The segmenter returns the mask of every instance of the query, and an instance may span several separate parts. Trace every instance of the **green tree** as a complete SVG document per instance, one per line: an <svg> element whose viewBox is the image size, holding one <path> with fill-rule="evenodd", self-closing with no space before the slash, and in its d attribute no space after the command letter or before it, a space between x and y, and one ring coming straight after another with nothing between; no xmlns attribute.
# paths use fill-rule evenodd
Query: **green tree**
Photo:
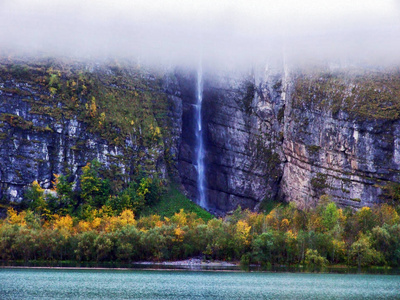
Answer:
<svg viewBox="0 0 400 300"><path fill-rule="evenodd" d="M372 238L373 244L377 250L384 254L385 260L389 265L397 267L400 266L400 224L396 224L391 226L387 224L384 224L383 227L378 227L373 228L372 233Z"/></svg>
<svg viewBox="0 0 400 300"><path fill-rule="evenodd" d="M375 250L372 246L370 238L366 235L361 233L357 241L352 244L350 250L350 254L353 263L357 265L359 268L369 266L373 264L378 265L384 260L381 253Z"/></svg>
<svg viewBox="0 0 400 300"><path fill-rule="evenodd" d="M96 252L95 241L98 235L95 231L86 231L76 236L76 240L77 244L75 252L76 258L79 261L95 261L97 257L96 256Z"/></svg>
<svg viewBox="0 0 400 300"><path fill-rule="evenodd" d="M157 260L166 259L165 255L167 251L166 246L167 241L165 235L163 234L164 228L155 227L146 232L141 235L140 245L143 250L142 256L145 260L147 258L151 258Z"/></svg>
<svg viewBox="0 0 400 300"><path fill-rule="evenodd" d="M322 213L322 224L327 232L333 229L338 222L339 214L338 208L337 207L335 203L331 202L330 202Z"/></svg>
<svg viewBox="0 0 400 300"><path fill-rule="evenodd" d="M131 225L127 225L122 228L116 232L116 258L121 261L130 262L138 260L140 257L141 252L140 243L141 234L135 226Z"/></svg>
<svg viewBox="0 0 400 300"><path fill-rule="evenodd" d="M130 209L136 213L141 211L148 203L148 198L151 193L152 179L150 178L141 178L139 182L132 181L127 188L118 195L119 196L109 198L108 203L116 212L121 212L126 209Z"/></svg>
<svg viewBox="0 0 400 300"><path fill-rule="evenodd" d="M82 168L82 174L80 177L81 191L82 189L81 196L83 201L93 207L99 208L105 205L111 193L110 185L108 180L102 179L99 174L100 164L97 160L93 160L93 161Z"/></svg>
<svg viewBox="0 0 400 300"><path fill-rule="evenodd" d="M308 249L305 256L305 264L306 264L308 268L313 269L311 270L320 269L326 267L328 263L327 259L319 254L317 250L309 249Z"/></svg>
<svg viewBox="0 0 400 300"><path fill-rule="evenodd" d="M112 237L112 233L108 233L100 232L94 240L94 245L96 256L96 260L99 261L110 261L113 259L112 252L114 245L114 243Z"/></svg>
<svg viewBox="0 0 400 300"><path fill-rule="evenodd" d="M269 231L261 234L254 239L252 243L252 253L254 260L263 265L271 264L272 258L272 253L274 245L274 237L273 232Z"/></svg>
<svg viewBox="0 0 400 300"><path fill-rule="evenodd" d="M47 203L45 199L44 190L35 179L30 188L28 189L24 195L24 197L28 202L29 208L33 210L35 212L40 214L48 212L48 207Z"/></svg>
<svg viewBox="0 0 400 300"><path fill-rule="evenodd" d="M77 201L73 194L72 185L74 183L68 181L67 177L63 175L55 175L56 179L54 183L59 203L59 208L68 211L70 214L75 209L77 205Z"/></svg>
<svg viewBox="0 0 400 300"><path fill-rule="evenodd" d="M367 207L362 207L356 214L356 218L359 224L359 227L361 231L365 233L368 231L372 230L372 229L376 224L376 219L371 208Z"/></svg>

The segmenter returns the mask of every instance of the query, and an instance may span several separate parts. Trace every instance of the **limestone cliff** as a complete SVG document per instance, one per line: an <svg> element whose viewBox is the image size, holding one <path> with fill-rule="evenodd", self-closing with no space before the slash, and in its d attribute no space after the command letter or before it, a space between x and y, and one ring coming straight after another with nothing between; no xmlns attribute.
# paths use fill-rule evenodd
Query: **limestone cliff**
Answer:
<svg viewBox="0 0 400 300"><path fill-rule="evenodd" d="M121 67L116 64L79 63L45 60L34 62L4 60L1 65L0 96L0 197L19 202L23 196L24 189L36 179L43 188L50 188L55 174L66 174L71 181L78 182L82 167L95 158L105 166L109 176L125 182L140 172L146 172L165 179L169 173L175 174L174 165L180 134L180 105L175 96L165 94L160 76L132 67Z"/></svg>
<svg viewBox="0 0 400 300"><path fill-rule="evenodd" d="M205 131L207 195L209 209L225 212L233 209L240 205L244 208L254 208L264 199L276 199L279 189L279 184L282 174L280 136L278 116L283 104L281 98L281 86L270 87L267 82L255 82L254 74L218 74L207 73L205 77L203 96L203 116ZM195 170L194 155L193 151L195 147L193 116L194 103L193 92L188 92L183 99L183 121L182 140L179 157L179 169L183 184L191 197L196 199L197 195L196 185L197 175ZM190 82L194 82L193 75L181 78L181 86L190 86Z"/></svg>
<svg viewBox="0 0 400 300"><path fill-rule="evenodd" d="M341 205L354 207L369 206L382 200L382 187L400 182L399 172L400 152L399 135L400 75L398 71L383 72L373 71L358 71L352 72L343 70L339 72L322 72L292 75L291 96L286 105L283 149L287 161L285 165L281 192L287 200L298 202L302 207L315 203L322 194L331 195L332 199Z"/></svg>
<svg viewBox="0 0 400 300"><path fill-rule="evenodd" d="M262 201L277 200L295 201L302 207L314 204L322 194L331 195L333 200L344 206L360 207L380 201L383 187L392 182L400 182L400 125L399 121L400 77L398 71L361 73L323 71L306 72L255 68L250 72L204 72L203 109L207 201L209 209L221 213L229 211L240 205L244 208L257 209ZM183 184L182 188L192 200L197 201L197 175L194 154L195 142L195 125L193 120L196 89L196 73L185 70L151 71L130 65L47 61L34 62L2 60L0 74L0 196L19 202L26 186L37 180L45 188L50 188L55 174L67 173L78 189L81 168L94 157L109 168L109 175L128 181L140 171Z"/></svg>
<svg viewBox="0 0 400 300"><path fill-rule="evenodd" d="M261 202L276 199L295 202L301 207L314 206L321 195L327 194L340 205L355 207L370 206L383 200L383 188L399 182L399 131L400 79L398 71L322 70L304 72L265 68L256 69L249 73L208 74L204 89L204 113L207 146L206 165L208 196L211 208L227 212L238 206L256 208ZM189 116L184 120L183 135L180 154L180 175L192 198L196 199L196 174L193 162L194 136L190 117L194 102L193 97L184 98L183 114ZM191 78L181 84L187 86L195 79Z"/></svg>

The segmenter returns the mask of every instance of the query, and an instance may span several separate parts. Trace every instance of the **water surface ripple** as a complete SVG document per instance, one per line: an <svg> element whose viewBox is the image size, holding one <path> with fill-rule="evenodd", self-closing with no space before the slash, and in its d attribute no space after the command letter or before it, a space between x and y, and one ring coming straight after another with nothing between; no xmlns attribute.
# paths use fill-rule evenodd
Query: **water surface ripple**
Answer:
<svg viewBox="0 0 400 300"><path fill-rule="evenodd" d="M400 275L365 275L343 274L328 274L237 272L206 272L172 271L90 270L37 269L0 269L0 299L138 299L284 299L400 299Z"/></svg>

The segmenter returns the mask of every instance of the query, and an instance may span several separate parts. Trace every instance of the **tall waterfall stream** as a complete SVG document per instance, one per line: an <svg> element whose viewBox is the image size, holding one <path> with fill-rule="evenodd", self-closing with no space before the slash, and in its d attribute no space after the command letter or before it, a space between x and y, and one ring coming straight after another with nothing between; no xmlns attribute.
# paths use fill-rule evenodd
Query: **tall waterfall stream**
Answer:
<svg viewBox="0 0 400 300"><path fill-rule="evenodd" d="M203 130L202 117L203 86L203 79L202 68L203 67L199 66L197 74L196 104L195 117L196 131L195 129L196 137L196 161L198 180L197 179L198 197L198 204L203 208L207 209L207 203L205 189L205 174L204 157L205 155Z"/></svg>

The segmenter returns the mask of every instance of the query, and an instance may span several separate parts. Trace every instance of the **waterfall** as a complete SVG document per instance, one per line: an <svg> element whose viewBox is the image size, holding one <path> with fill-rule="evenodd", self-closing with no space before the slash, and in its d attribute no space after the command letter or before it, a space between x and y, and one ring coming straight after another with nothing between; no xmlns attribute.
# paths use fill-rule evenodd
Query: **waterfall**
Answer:
<svg viewBox="0 0 400 300"><path fill-rule="evenodd" d="M202 208L207 208L207 204L205 190L205 176L204 157L205 155L204 150L204 146L202 126L202 110L203 90L203 86L202 69L201 64L198 69L197 76L196 102L195 119L196 128L195 132L196 136L196 160L198 180L197 179L198 199L198 203Z"/></svg>

